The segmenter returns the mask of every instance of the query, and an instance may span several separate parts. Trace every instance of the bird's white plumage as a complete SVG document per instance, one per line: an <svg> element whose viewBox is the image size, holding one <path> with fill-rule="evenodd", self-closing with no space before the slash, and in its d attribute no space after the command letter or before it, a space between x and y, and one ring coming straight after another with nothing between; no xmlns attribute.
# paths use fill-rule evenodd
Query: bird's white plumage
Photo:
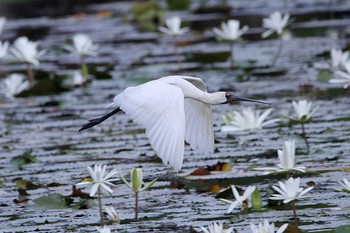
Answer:
<svg viewBox="0 0 350 233"><path fill-rule="evenodd" d="M170 76L156 80L134 87L130 87L120 94L115 97L113 105L120 108L136 122L146 129L146 134L153 148L162 160L164 164L169 164L177 171L181 169L184 151L184 142L185 140L190 144L192 148L200 151L206 153L212 152L214 147L214 139L212 123L212 114L210 105L202 102L193 98L193 96L197 96L206 91L206 86L202 80L198 78L183 76Z"/></svg>

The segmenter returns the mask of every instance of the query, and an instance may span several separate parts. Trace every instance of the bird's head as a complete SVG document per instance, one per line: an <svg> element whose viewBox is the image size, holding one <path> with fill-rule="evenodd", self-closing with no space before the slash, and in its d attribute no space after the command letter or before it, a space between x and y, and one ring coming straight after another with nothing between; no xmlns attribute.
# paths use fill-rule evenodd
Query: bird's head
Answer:
<svg viewBox="0 0 350 233"><path fill-rule="evenodd" d="M254 102L264 104L271 105L271 103L269 102L258 100L257 100L246 98L239 97L231 93L227 92L225 94L226 102L224 102L224 104L229 103L236 101L243 101Z"/></svg>

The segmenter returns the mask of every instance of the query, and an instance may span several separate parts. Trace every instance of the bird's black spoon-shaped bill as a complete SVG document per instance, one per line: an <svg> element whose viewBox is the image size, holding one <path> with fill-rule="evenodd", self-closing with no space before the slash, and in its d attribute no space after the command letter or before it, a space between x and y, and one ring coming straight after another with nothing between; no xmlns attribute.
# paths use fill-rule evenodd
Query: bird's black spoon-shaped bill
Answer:
<svg viewBox="0 0 350 233"><path fill-rule="evenodd" d="M236 96L237 100L236 98L236 101L244 101L253 102L269 105L271 105L271 103L266 101L256 100L247 98L243 98Z"/></svg>
<svg viewBox="0 0 350 233"><path fill-rule="evenodd" d="M239 97L230 93L227 93L226 95L226 99L227 99L226 103L229 103L235 101L243 101L254 102L264 104L271 105L271 103L269 102L258 100L251 99L247 98Z"/></svg>

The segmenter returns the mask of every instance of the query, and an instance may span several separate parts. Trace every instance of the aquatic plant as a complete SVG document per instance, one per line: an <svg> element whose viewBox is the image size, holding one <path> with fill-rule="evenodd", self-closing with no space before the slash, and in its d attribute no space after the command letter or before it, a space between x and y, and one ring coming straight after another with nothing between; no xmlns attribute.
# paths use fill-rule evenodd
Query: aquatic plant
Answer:
<svg viewBox="0 0 350 233"><path fill-rule="evenodd" d="M138 196L139 192L149 189L150 187L154 185L154 184L157 180L157 178L152 181L148 184L147 185L143 185L143 178L142 169L140 168L136 168L132 169L130 174L131 178L131 182L130 183L127 181L126 180L122 174L120 174L120 177L121 179L127 186L128 187L135 192L135 221L138 221Z"/></svg>
<svg viewBox="0 0 350 233"><path fill-rule="evenodd" d="M234 111L223 116L223 120L226 125L222 126L221 131L226 132L234 131L251 130L257 130L261 129L266 126L274 123L280 121L280 119L274 119L266 121L265 121L267 117L271 114L272 110L273 109L269 109L265 110L261 115L259 110L255 111L254 111L250 108L243 108L242 113L238 112L239 111Z"/></svg>
<svg viewBox="0 0 350 233"><path fill-rule="evenodd" d="M189 31L189 28L187 27L181 28L181 18L177 16L173 16L166 19L165 22L166 27L161 27L163 26L158 27L158 30L169 35L176 36L181 35Z"/></svg>
<svg viewBox="0 0 350 233"><path fill-rule="evenodd" d="M285 141L283 146L283 150L278 150L277 153L278 151L279 164L275 164L278 166L276 167L257 168L254 170L266 170L265 174L268 174L272 172L287 172L287 176L289 176L289 173L294 170L301 172L305 172L305 167L301 166L295 166L295 141Z"/></svg>
<svg viewBox="0 0 350 233"><path fill-rule="evenodd" d="M279 229L278 227L277 232L275 231L276 229L274 223L272 223L270 224L268 220L265 219L263 223L258 223L260 224L256 225L252 223L250 223L250 225L252 233L282 233L285 231L288 226L288 224L283 224Z"/></svg>
<svg viewBox="0 0 350 233"><path fill-rule="evenodd" d="M0 36L2 32L5 24L6 22L6 18L4 17L0 17Z"/></svg>
<svg viewBox="0 0 350 233"><path fill-rule="evenodd" d="M334 49L334 48L330 51L331 59L331 65L332 69L336 69L338 68L345 67L346 64L349 60L349 55L350 55L349 51L342 52L342 50L340 49Z"/></svg>
<svg viewBox="0 0 350 233"><path fill-rule="evenodd" d="M65 45L64 48L73 54L79 57L80 58L80 62L82 74L85 80L85 82L88 78L89 72L88 73L88 68L85 62L85 57L88 56L96 56L97 54L96 50L98 49L98 46L92 42L91 38L87 35L82 33L78 33L73 36L73 46L69 45Z"/></svg>
<svg viewBox="0 0 350 233"><path fill-rule="evenodd" d="M109 207L105 207L105 211L111 220L117 224L120 224L120 220L119 216L116 211L112 206L107 206Z"/></svg>
<svg viewBox="0 0 350 233"><path fill-rule="evenodd" d="M343 179L342 181L338 181L338 183L344 188L342 189L337 189L337 191L341 191L345 192L350 193L350 181L348 179L344 178Z"/></svg>
<svg viewBox="0 0 350 233"><path fill-rule="evenodd" d="M101 227L96 227L96 228L99 233L111 233L111 231L109 227L108 226L105 226Z"/></svg>
<svg viewBox="0 0 350 233"><path fill-rule="evenodd" d="M10 49L10 52L21 62L23 62L27 64L27 72L28 78L31 84L33 84L35 80L34 74L33 72L32 65L38 66L40 64L39 59L42 55L44 55L46 51L44 50L38 51L37 46L38 46L38 42L34 42L30 41L27 37L20 37L15 40L15 41Z"/></svg>
<svg viewBox="0 0 350 233"><path fill-rule="evenodd" d="M7 97L11 99L15 97L14 96L20 93L25 90L29 89L30 85L29 81L25 80L26 79L24 75L20 74L14 73L5 78L1 84L1 92Z"/></svg>
<svg viewBox="0 0 350 233"><path fill-rule="evenodd" d="M248 26L244 26L240 29L239 30L240 24L241 23L237 20L230 20L226 23L222 22L221 25L221 30L218 28L214 28L213 30L216 35L220 38L224 40L227 40L231 42L230 44L231 64L232 68L234 65L234 51L233 53L234 46L234 42L236 41L247 31L249 27Z"/></svg>
<svg viewBox="0 0 350 233"><path fill-rule="evenodd" d="M0 60L1 60L5 57L6 57L8 53L8 48L9 44L6 40L6 42L1 42L0 40Z"/></svg>
<svg viewBox="0 0 350 233"><path fill-rule="evenodd" d="M232 192L236 200L234 201L229 200L225 199L219 199L225 202L230 204L227 213L233 212L231 211L237 207L240 207L243 212L246 213L247 213L248 209L248 200L250 200L253 192L255 191L256 187L254 186L249 186L244 192L242 196L239 194L235 186L233 185L231 185Z"/></svg>
<svg viewBox="0 0 350 233"><path fill-rule="evenodd" d="M166 34L173 36L174 43L175 53L177 57L178 64L180 64L181 61L180 60L177 47L177 37L189 31L190 29L187 27L181 28L181 18L177 16L173 16L166 19L165 22L166 27L159 26L158 29L160 31Z"/></svg>
<svg viewBox="0 0 350 233"><path fill-rule="evenodd" d="M306 100L299 100L298 102L294 101L292 103L293 108L296 114L296 117L292 117L284 115L283 116L294 122L301 124L302 132L302 136L306 144L307 148L309 148L309 144L307 138L305 127L304 125L310 121L312 117L319 107L320 106L318 106L312 110L311 111L312 103L313 102L309 102Z"/></svg>
<svg viewBox="0 0 350 233"><path fill-rule="evenodd" d="M350 85L350 61L347 61L345 65L344 64L345 70L345 72L340 70L337 70L335 73L335 75L336 77L329 80L330 83L342 83L344 84L343 88L348 88Z"/></svg>
<svg viewBox="0 0 350 233"><path fill-rule="evenodd" d="M79 187L80 186L88 185L92 187L91 188L89 194L92 198L97 192L98 196L98 200L100 213L101 227L103 224L103 220L102 205L101 194L102 190L103 190L110 194L114 191L110 188L115 185L112 183L110 183L119 179L111 177L115 176L118 172L118 171L114 169L111 172L107 173L107 165L95 165L93 168L89 166L87 168L90 175L92 179L75 184Z"/></svg>
<svg viewBox="0 0 350 233"><path fill-rule="evenodd" d="M279 194L272 194L272 196L268 199L275 200L282 200L284 204L289 203L291 203L293 208L294 218L296 226L298 226L298 222L296 210L295 201L307 198L309 197L304 195L313 189L313 187L311 187L304 189L300 187L300 178L295 178L295 179L292 177L283 183L284 182L278 182L280 187L274 186L271 187Z"/></svg>
<svg viewBox="0 0 350 233"><path fill-rule="evenodd" d="M279 39L279 45L276 53L274 57L272 62L272 66L274 66L279 56L283 46L283 33L285 29L290 22L290 15L288 14L282 15L282 13L278 11L271 13L268 18L264 18L263 21L263 27L267 29L268 30L262 33L262 38L266 38L272 34L275 33L278 35Z"/></svg>
<svg viewBox="0 0 350 233"><path fill-rule="evenodd" d="M81 70L76 70L75 72L74 70L73 77L73 84L76 86L80 86L84 84L85 82L85 78L84 78L82 73Z"/></svg>
<svg viewBox="0 0 350 233"><path fill-rule="evenodd" d="M215 222L211 224L206 228L204 227L200 227L200 231L201 229L203 233L232 233L234 229L232 228L234 227L227 228L229 229L224 229L224 227L222 223L215 223Z"/></svg>

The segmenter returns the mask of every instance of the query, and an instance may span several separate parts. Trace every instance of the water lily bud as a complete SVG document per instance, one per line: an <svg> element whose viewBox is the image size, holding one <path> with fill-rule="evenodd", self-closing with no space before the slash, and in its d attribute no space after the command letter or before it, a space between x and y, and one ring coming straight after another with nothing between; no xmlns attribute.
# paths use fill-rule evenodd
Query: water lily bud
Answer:
<svg viewBox="0 0 350 233"><path fill-rule="evenodd" d="M132 188L134 191L135 192L140 192L142 188L143 178L142 173L142 169L140 168L133 168L131 172Z"/></svg>
<svg viewBox="0 0 350 233"><path fill-rule="evenodd" d="M258 188L256 188L254 192L252 194L252 205L253 209L257 211L261 210L262 206L262 201L260 193Z"/></svg>

